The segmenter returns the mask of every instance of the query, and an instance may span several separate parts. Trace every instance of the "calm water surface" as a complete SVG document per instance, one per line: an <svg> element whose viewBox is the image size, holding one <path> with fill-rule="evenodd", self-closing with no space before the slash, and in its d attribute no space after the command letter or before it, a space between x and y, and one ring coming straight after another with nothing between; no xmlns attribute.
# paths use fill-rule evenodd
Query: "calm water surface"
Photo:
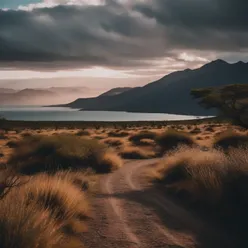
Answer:
<svg viewBox="0 0 248 248"><path fill-rule="evenodd" d="M61 107L56 107L52 108L48 107L30 106L0 106L0 116L2 116L9 120L37 121L148 121L181 120L185 120L192 119L201 118L203 117L163 114L137 113L119 112L97 111L78 111L78 109L73 109Z"/></svg>

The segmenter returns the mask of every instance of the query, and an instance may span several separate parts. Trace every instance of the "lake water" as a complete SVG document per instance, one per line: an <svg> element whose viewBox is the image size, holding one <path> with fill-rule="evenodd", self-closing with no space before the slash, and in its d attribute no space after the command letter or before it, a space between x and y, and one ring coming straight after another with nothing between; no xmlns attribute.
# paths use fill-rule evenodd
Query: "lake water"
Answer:
<svg viewBox="0 0 248 248"><path fill-rule="evenodd" d="M1 116L9 120L37 121L111 121L115 122L120 121L152 121L185 120L194 119L203 117L177 115L165 114L137 113L119 112L97 111L78 111L78 109L73 109L61 107L56 107L52 108L48 107L28 106L0 106L0 116Z"/></svg>

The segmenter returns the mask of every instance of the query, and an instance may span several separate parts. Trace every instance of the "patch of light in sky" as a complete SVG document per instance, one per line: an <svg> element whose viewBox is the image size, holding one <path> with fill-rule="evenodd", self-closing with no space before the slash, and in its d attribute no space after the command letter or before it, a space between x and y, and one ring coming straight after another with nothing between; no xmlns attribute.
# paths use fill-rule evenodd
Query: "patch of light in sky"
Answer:
<svg viewBox="0 0 248 248"><path fill-rule="evenodd" d="M0 79L17 79L15 80L22 79L43 78L57 78L78 77L82 77L103 78L124 78L137 77L134 75L130 75L127 73L123 71L119 71L100 67L95 67L90 69L72 70L69 71L67 70L52 72L40 72L36 71L20 70L16 70L13 74L13 71L0 71Z"/></svg>

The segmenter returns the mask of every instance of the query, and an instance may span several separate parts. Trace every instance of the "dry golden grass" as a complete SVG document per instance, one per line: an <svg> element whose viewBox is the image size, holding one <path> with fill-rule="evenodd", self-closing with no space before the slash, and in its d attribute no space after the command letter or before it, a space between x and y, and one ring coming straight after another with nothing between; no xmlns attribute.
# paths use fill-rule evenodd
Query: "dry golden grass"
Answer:
<svg viewBox="0 0 248 248"><path fill-rule="evenodd" d="M87 227L86 221L89 216L89 206L84 192L70 182L58 176L49 176L44 174L30 178L23 179L19 185L15 185L0 201L0 247L3 248L54 248L77 248L82 247L81 241L75 234L85 231ZM3 178L0 179L2 183Z"/></svg>
<svg viewBox="0 0 248 248"><path fill-rule="evenodd" d="M89 131L85 130L81 130L77 132L76 135L79 136L89 136L91 133Z"/></svg>
<svg viewBox="0 0 248 248"><path fill-rule="evenodd" d="M86 229L85 221L90 217L89 214L90 212L88 202L85 195L81 189L76 185L72 183L68 180L65 180L64 177L54 176L50 176L43 174L45 175L34 176L24 187L23 185L26 195L26 199L29 204L35 204L38 209L47 211L52 219L56 220L56 222L66 230L76 233L78 231L80 232ZM74 223L79 223L77 222L82 221L80 230L75 230Z"/></svg>
<svg viewBox="0 0 248 248"><path fill-rule="evenodd" d="M114 161L110 161L110 155L108 161L109 161L108 165L105 156L109 151L106 147L95 140L85 139L72 135L58 135L56 136L35 136L27 137L20 141L10 157L8 163L11 167L17 170L18 172L29 175L41 172L55 172L59 170L66 170L70 169L74 170L91 169L98 173L106 173L113 170L115 168L119 167L119 163L115 165ZM115 161L117 161L115 157Z"/></svg>
<svg viewBox="0 0 248 248"><path fill-rule="evenodd" d="M142 131L136 134L134 134L129 137L129 141L134 145L139 146L144 146L149 145L149 143L144 141L145 140L149 140L153 141L155 140L157 135L156 134L156 133L149 131Z"/></svg>
<svg viewBox="0 0 248 248"><path fill-rule="evenodd" d="M244 147L248 146L248 135L246 134L241 134L236 131L231 130L227 130L215 136L213 144L214 142L214 147L223 149L225 150L230 148L231 147L237 148L242 146Z"/></svg>
<svg viewBox="0 0 248 248"><path fill-rule="evenodd" d="M118 147L122 145L123 145L123 143L122 139L118 138L108 138L104 140L104 143L112 147Z"/></svg>
<svg viewBox="0 0 248 248"><path fill-rule="evenodd" d="M196 144L195 143L193 138L189 133L173 130L175 129L169 129L163 133L159 134L156 139L156 143L159 145L161 152L162 153L175 149L177 146L184 145L192 146Z"/></svg>
<svg viewBox="0 0 248 248"><path fill-rule="evenodd" d="M107 152L109 153L105 153L102 158L101 163L102 172L110 172L118 169L122 167L123 163L122 158L121 160L120 156L113 152Z"/></svg>
<svg viewBox="0 0 248 248"><path fill-rule="evenodd" d="M229 226L234 226L239 233L247 230L246 226L248 219L247 209L248 207L248 149L231 149L228 154L221 151L215 150L203 151L197 148L182 147L174 151L159 164L156 168L151 171L150 175L154 181L160 184L165 192L169 193L179 198L180 200L204 210L206 214L211 212L218 217L222 217L221 222L225 222Z"/></svg>
<svg viewBox="0 0 248 248"><path fill-rule="evenodd" d="M121 137L119 138L124 137L125 137L129 136L129 132L123 131L110 131L108 134L109 137Z"/></svg>
<svg viewBox="0 0 248 248"><path fill-rule="evenodd" d="M49 218L45 211L39 211L33 206L26 206L25 202L21 198L18 194L13 194L0 201L0 207L1 205L0 218L0 244L1 248L35 248L33 247L42 248L59 247L59 245L62 241L62 235L59 230L59 226L56 225L55 221Z"/></svg>
<svg viewBox="0 0 248 248"><path fill-rule="evenodd" d="M153 152L138 148L139 147L124 147L124 149L118 154L124 159L146 159L153 158L155 157L155 153Z"/></svg>
<svg viewBox="0 0 248 248"><path fill-rule="evenodd" d="M183 191L188 194L192 198L204 201L209 201L209 199L207 198L214 199L216 195L220 195L221 187L221 178L225 172L224 164L228 164L227 163L225 155L221 152L214 150L207 151L203 151L198 148L181 147L171 152L158 166L155 170L153 175L156 180L164 184L170 189L172 189L176 192L181 192Z"/></svg>

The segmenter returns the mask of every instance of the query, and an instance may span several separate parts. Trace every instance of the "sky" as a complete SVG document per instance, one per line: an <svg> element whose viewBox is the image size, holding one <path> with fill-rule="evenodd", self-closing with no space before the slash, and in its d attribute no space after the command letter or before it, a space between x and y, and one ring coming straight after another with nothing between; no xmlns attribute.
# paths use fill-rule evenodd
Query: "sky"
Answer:
<svg viewBox="0 0 248 248"><path fill-rule="evenodd" d="M98 88L106 88L143 85L172 72L189 68L196 68L215 59L223 59L229 62L236 62L240 60L247 62L248 58L248 0L243 0L0 0L0 87L24 88L29 87L72 86L84 86Z"/></svg>

